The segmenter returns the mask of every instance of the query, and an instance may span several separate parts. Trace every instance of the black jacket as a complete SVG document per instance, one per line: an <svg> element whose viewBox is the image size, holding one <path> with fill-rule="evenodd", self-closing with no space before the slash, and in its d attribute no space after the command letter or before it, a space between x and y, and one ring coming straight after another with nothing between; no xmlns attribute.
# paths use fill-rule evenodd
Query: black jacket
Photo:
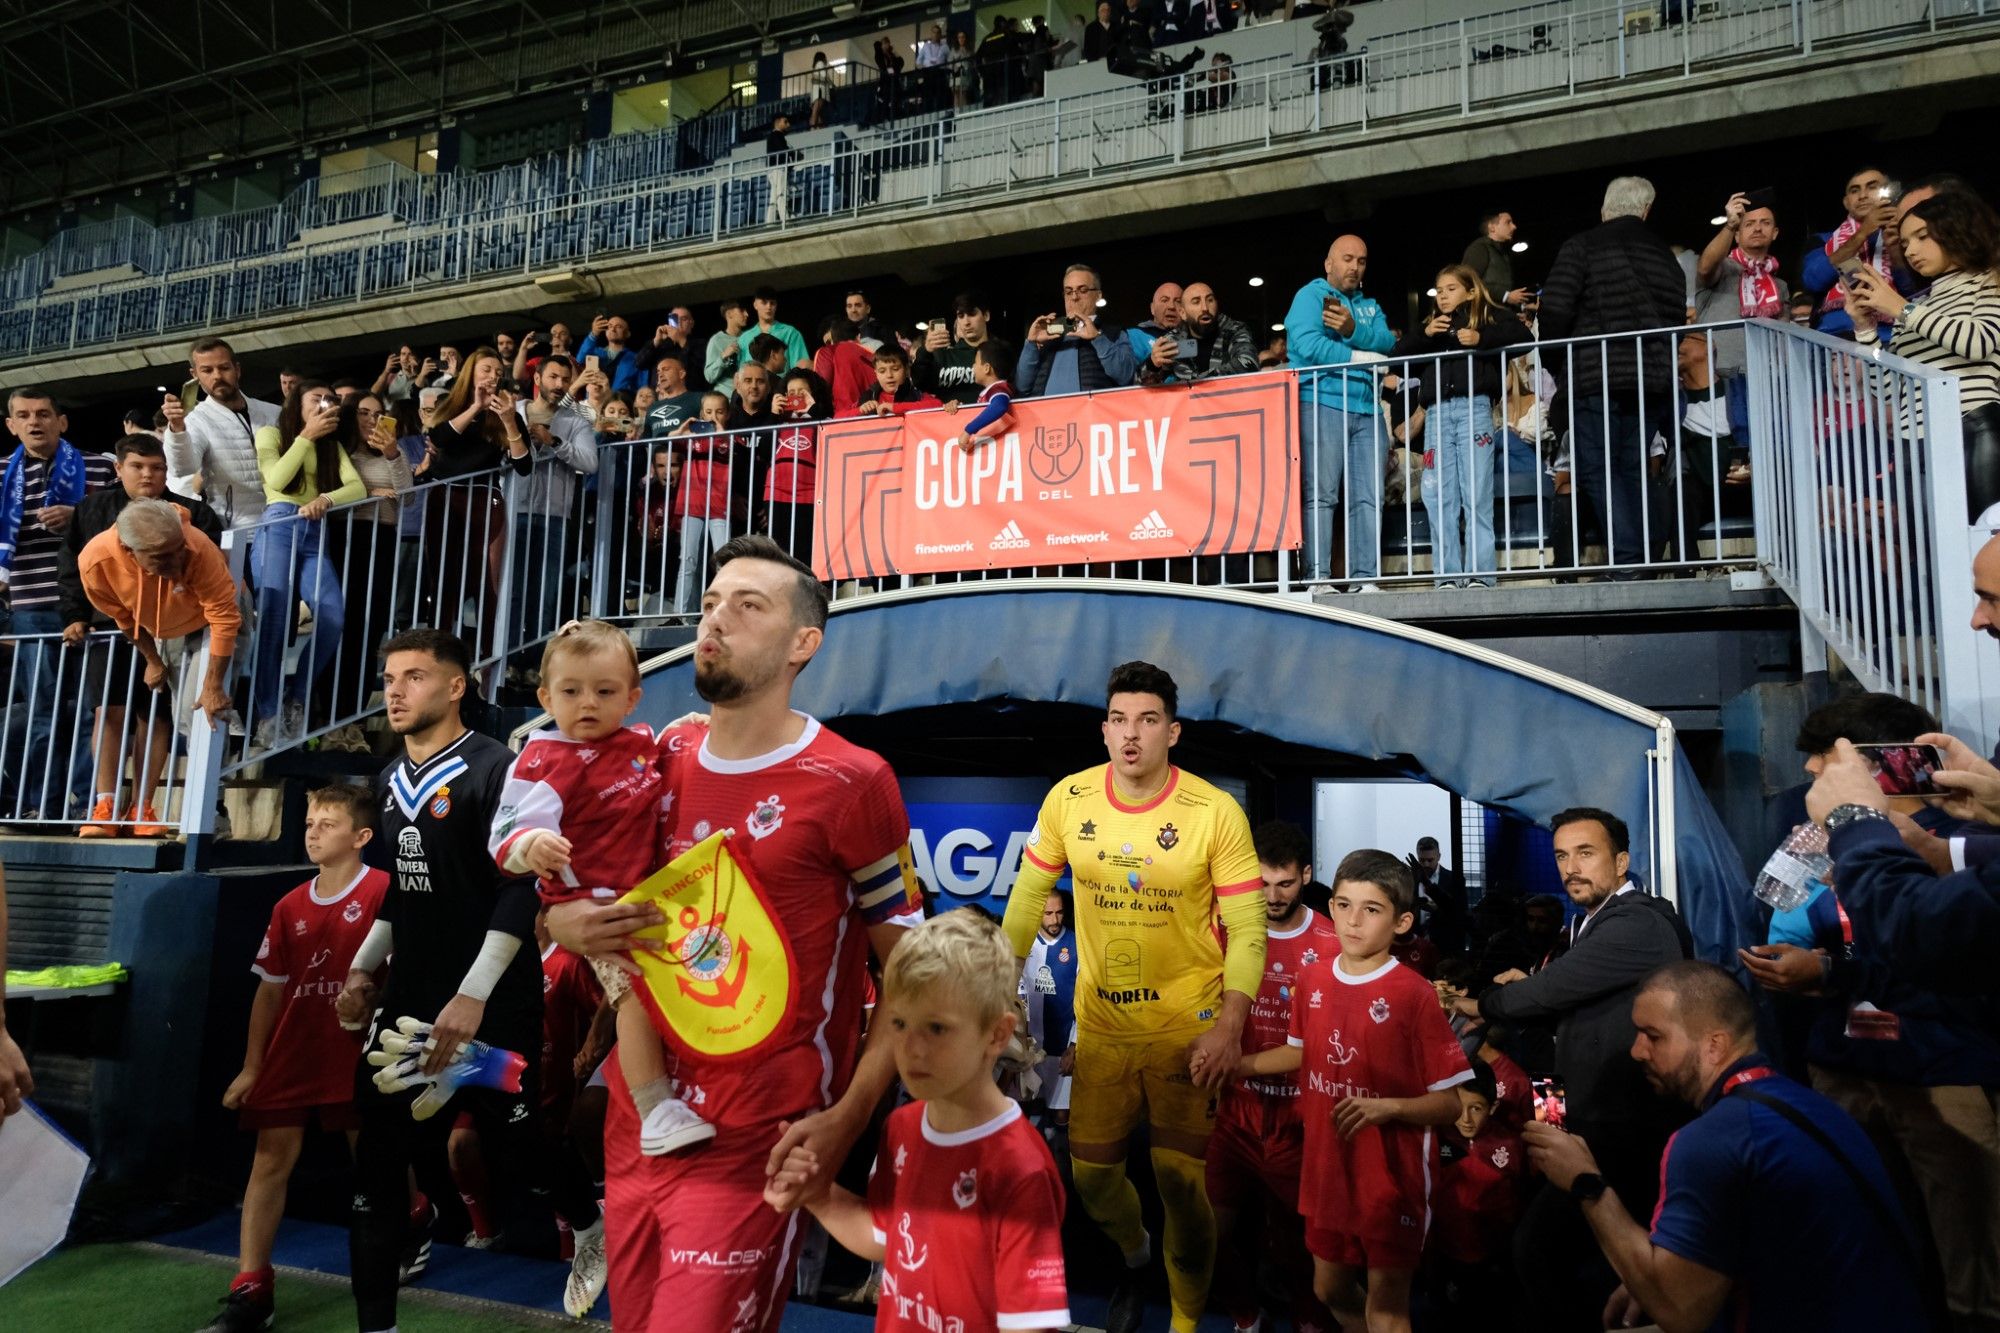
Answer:
<svg viewBox="0 0 2000 1333"><path fill-rule="evenodd" d="M1490 989L1480 997L1480 1012L1489 1020L1511 1024L1552 1018L1556 1024L1556 1073L1564 1080L1570 1126L1585 1133L1656 1127L1680 1118L1675 1109L1652 1091L1630 1053L1636 1032L1630 1015L1638 984L1657 968L1690 956L1687 929L1671 905L1640 890L1608 900L1566 952L1526 979Z"/></svg>
<svg viewBox="0 0 2000 1333"><path fill-rule="evenodd" d="M1538 330L1544 340L1680 327L1686 323L1686 280L1669 247L1638 218L1621 216L1564 241L1542 289ZM1613 347L1601 367L1601 351L1594 345L1576 345L1573 355L1565 348L1550 348L1544 360L1577 398L1633 396L1642 379L1648 395L1667 392L1675 373L1675 350L1671 334L1646 340L1640 368L1630 344Z"/></svg>
<svg viewBox="0 0 2000 1333"><path fill-rule="evenodd" d="M87 623L100 629L113 623L91 605L81 583L78 560L84 546L93 538L112 528L125 507L131 502L121 483L87 495L78 505L57 552L57 581L63 624ZM193 527L221 547L223 525L217 513L202 500L167 491L159 497L186 510Z"/></svg>
<svg viewBox="0 0 2000 1333"><path fill-rule="evenodd" d="M1489 307L1478 348L1468 349L1459 343L1455 334L1468 325L1469 307L1461 306L1452 312L1449 331L1428 336L1420 328L1402 336L1392 349L1391 356L1410 356L1435 353L1456 354L1411 367L1405 374L1425 384L1424 401L1427 406L1447 398L1461 398L1473 394L1497 400L1502 387L1502 348L1530 342L1534 335L1505 307Z"/></svg>

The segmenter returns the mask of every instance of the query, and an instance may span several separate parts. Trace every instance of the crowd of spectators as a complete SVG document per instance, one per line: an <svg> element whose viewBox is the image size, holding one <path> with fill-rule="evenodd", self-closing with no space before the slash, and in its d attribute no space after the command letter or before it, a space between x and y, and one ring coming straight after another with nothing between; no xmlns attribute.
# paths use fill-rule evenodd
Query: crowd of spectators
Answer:
<svg viewBox="0 0 2000 1333"><path fill-rule="evenodd" d="M1653 187L1635 176L1609 184L1599 225L1562 243L1538 286L1516 277L1516 219L1499 209L1483 215L1459 263L1443 263L1413 320L1368 295L1369 240L1341 234L1269 337L1253 331L1199 275L1158 285L1128 326L1093 266L1073 262L1008 347L989 296L967 289L943 311L878 312L867 289L849 289L836 309L802 321L774 288L720 303L712 317L680 303L647 320L605 309L582 325L497 330L479 346L397 346L370 382L277 366L270 400L246 390L246 368L222 338L192 342L185 388L126 416L125 437L99 452L76 447L54 395L28 386L10 391L6 419L16 442L0 512L0 567L10 574L13 700L0 752L19 793L0 818L157 823L111 774L157 770L165 713L144 724L151 665L83 641L114 618L86 597L75 558L106 522L73 523L77 506L96 494L169 499L230 551L243 617L232 698L248 753L277 749L310 734L334 748L365 749L373 648L399 625L426 618L468 634L485 673L532 685L531 663L490 661L501 638L530 643L597 602L627 615L691 615L714 551L736 534L760 530L810 560L819 426L829 419L1140 386L1188 384L1286 366L1298 377L1305 533L1297 574L1306 583L1373 591L1390 556L1427 550L1437 585L1494 584L1509 553L1531 545L1542 567L1602 566L1612 579L1709 558L1716 520L1749 514L1751 424L1743 331L1670 333L1674 325L1785 317L1955 373L1964 417L1967 491L1975 518L2000 501L2000 224L1980 197L1949 175L1902 186L1867 168L1848 180L1841 227L1815 238L1794 285L1776 258L1777 201L1762 193L1729 195L1710 240L1677 252L1649 226ZM1920 404L1902 404L1899 431L1921 439Z"/></svg>

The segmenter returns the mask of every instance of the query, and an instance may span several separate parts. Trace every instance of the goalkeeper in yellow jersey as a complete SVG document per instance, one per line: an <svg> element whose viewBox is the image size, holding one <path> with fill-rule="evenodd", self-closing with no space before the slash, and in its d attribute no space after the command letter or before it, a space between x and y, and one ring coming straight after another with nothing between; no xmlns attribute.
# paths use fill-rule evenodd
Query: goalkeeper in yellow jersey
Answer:
<svg viewBox="0 0 2000 1333"><path fill-rule="evenodd" d="M1085 1210L1122 1251L1127 1268L1113 1295L1106 1333L1135 1333L1143 1307L1141 1275L1153 1248L1126 1167L1130 1136L1144 1115L1165 1218L1164 1251L1176 1333L1192 1333L1205 1304L1214 1259L1215 1228L1202 1165L1220 1088L1233 1076L1249 1006L1264 977L1265 931L1260 869L1247 819L1231 796L1168 762L1179 735L1176 685L1167 671L1136 660L1111 671L1103 732L1110 763L1073 774L1049 791L1009 900L1004 924L1016 956L1027 957L1048 892L1067 865L1074 880L1073 912L1081 956L1075 1003L1077 1035L1069 1132L1074 1181Z"/></svg>

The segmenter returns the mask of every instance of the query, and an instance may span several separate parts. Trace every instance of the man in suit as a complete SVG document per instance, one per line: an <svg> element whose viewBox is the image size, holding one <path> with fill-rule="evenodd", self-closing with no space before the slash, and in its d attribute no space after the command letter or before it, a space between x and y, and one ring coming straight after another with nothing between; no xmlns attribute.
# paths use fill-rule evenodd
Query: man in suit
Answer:
<svg viewBox="0 0 2000 1333"><path fill-rule="evenodd" d="M1419 930L1426 935L1443 955L1450 956L1463 952L1469 910L1465 881L1460 873L1441 864L1441 849L1437 838L1426 836L1419 839L1415 855L1409 861L1415 881L1418 904Z"/></svg>
<svg viewBox="0 0 2000 1333"><path fill-rule="evenodd" d="M1636 1032L1631 1014L1640 983L1658 968L1692 956L1691 937L1674 906L1639 889L1629 878L1629 833L1622 819L1603 810L1581 807L1560 812L1551 820L1555 863L1570 899L1585 912L1568 950L1530 976L1506 971L1485 994L1456 1001L1459 1013L1509 1025L1554 1020L1556 1031L1555 1069L1565 1094L1566 1128L1591 1142L1604 1176L1640 1217L1649 1214L1658 1190L1658 1169L1666 1142L1686 1113L1652 1091L1631 1052ZM1608 1265L1592 1252L1587 1227L1572 1198L1546 1189L1531 1204L1517 1232L1516 1254L1530 1298L1552 1327L1567 1328L1595 1319L1617 1282ZM1573 1272L1560 1256L1576 1256L1589 1267Z"/></svg>

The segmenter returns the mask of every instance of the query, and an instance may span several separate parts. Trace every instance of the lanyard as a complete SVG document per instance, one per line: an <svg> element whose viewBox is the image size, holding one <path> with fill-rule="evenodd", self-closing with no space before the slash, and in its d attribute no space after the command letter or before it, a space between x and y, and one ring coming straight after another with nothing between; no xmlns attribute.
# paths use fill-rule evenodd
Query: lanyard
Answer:
<svg viewBox="0 0 2000 1333"><path fill-rule="evenodd" d="M1724 1081L1718 1099L1725 1097L1738 1087L1773 1076L1774 1071L1769 1066L1752 1066L1734 1074Z"/></svg>

